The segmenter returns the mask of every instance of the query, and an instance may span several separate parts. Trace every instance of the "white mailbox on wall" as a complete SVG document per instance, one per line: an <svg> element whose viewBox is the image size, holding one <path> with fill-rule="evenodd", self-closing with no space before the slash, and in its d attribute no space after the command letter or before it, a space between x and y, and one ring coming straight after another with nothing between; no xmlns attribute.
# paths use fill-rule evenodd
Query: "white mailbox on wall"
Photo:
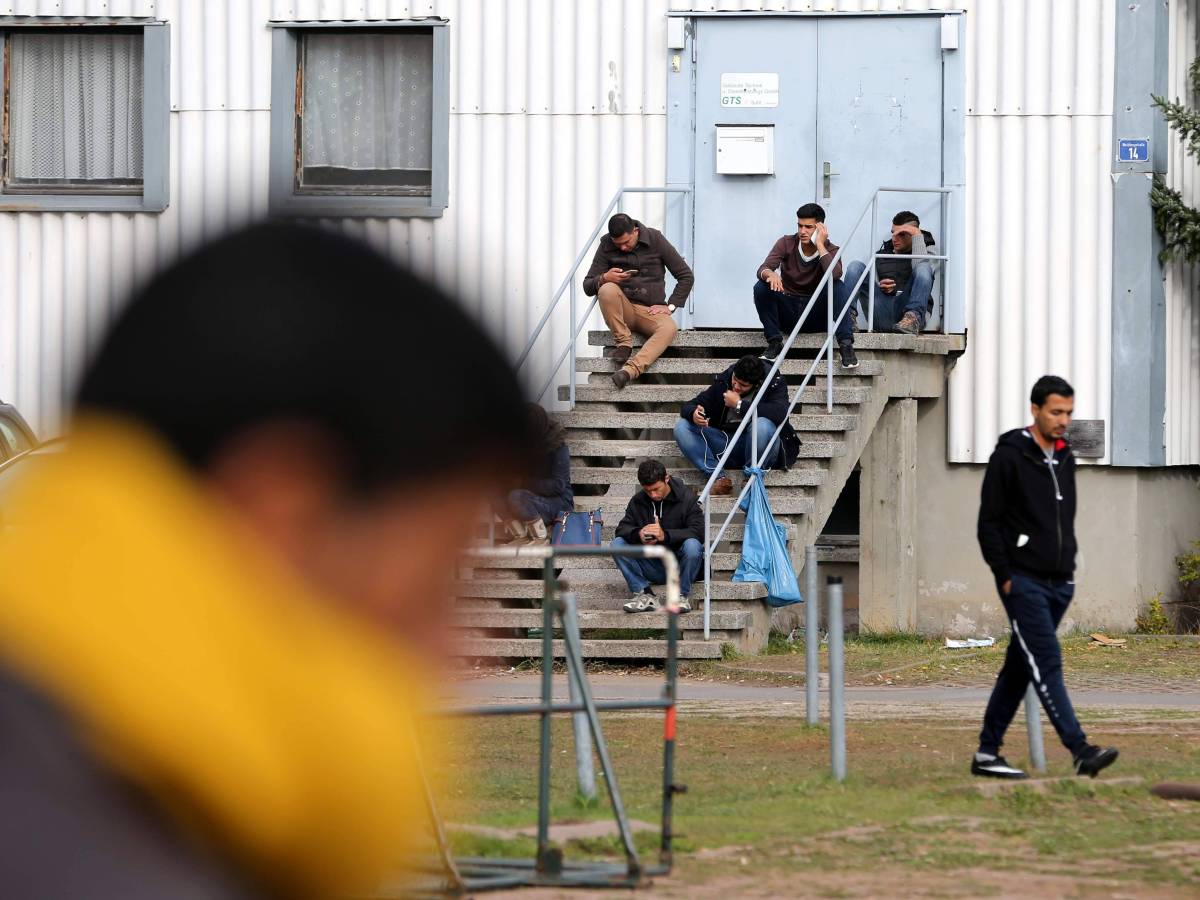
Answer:
<svg viewBox="0 0 1200 900"><path fill-rule="evenodd" d="M716 173L721 174L758 175L774 175L774 125L716 125Z"/></svg>

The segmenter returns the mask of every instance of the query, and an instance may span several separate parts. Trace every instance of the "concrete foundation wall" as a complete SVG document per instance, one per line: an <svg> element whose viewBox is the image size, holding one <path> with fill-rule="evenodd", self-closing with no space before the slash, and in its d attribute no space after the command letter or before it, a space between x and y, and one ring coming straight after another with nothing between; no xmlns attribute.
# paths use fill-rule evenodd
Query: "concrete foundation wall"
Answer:
<svg viewBox="0 0 1200 900"><path fill-rule="evenodd" d="M1129 630L1144 602L1160 591L1168 601L1178 596L1174 558L1200 536L1200 468L1141 469L1080 466L1077 477L1079 500L1076 529L1079 545L1076 597L1063 628ZM946 462L946 400L921 400L918 412L918 512L916 624L918 631L956 636L1000 634L1007 626L990 572L982 560L975 537L980 488L984 470L983 465L953 465Z"/></svg>

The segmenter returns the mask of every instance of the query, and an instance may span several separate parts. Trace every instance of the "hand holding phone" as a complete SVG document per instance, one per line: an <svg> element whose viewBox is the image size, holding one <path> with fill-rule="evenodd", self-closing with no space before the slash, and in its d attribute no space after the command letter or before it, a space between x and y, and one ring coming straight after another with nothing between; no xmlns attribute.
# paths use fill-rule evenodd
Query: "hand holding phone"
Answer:
<svg viewBox="0 0 1200 900"><path fill-rule="evenodd" d="M706 411L703 406L697 405L693 413L692 420L697 426L704 427L708 425L709 421Z"/></svg>

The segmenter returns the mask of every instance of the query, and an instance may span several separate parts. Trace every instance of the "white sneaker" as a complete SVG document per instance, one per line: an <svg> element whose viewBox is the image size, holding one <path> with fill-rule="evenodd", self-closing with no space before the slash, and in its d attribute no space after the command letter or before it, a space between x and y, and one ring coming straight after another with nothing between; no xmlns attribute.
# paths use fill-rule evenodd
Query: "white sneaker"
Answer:
<svg viewBox="0 0 1200 900"><path fill-rule="evenodd" d="M625 613L636 613L655 612L660 610L660 606L657 599L654 594L648 592L644 592L633 597L622 606Z"/></svg>

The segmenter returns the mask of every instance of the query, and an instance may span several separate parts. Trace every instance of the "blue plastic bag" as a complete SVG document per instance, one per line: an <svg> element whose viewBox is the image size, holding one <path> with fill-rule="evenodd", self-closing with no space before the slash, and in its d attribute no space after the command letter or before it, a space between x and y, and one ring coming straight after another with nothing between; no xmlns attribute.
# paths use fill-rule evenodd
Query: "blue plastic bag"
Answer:
<svg viewBox="0 0 1200 900"><path fill-rule="evenodd" d="M747 476L756 475L746 498L748 502L742 548L742 559L732 578L733 582L757 582L766 584L768 590L767 603L774 608L804 602L787 549L786 528L774 520L762 478L762 469L748 467L744 470Z"/></svg>

